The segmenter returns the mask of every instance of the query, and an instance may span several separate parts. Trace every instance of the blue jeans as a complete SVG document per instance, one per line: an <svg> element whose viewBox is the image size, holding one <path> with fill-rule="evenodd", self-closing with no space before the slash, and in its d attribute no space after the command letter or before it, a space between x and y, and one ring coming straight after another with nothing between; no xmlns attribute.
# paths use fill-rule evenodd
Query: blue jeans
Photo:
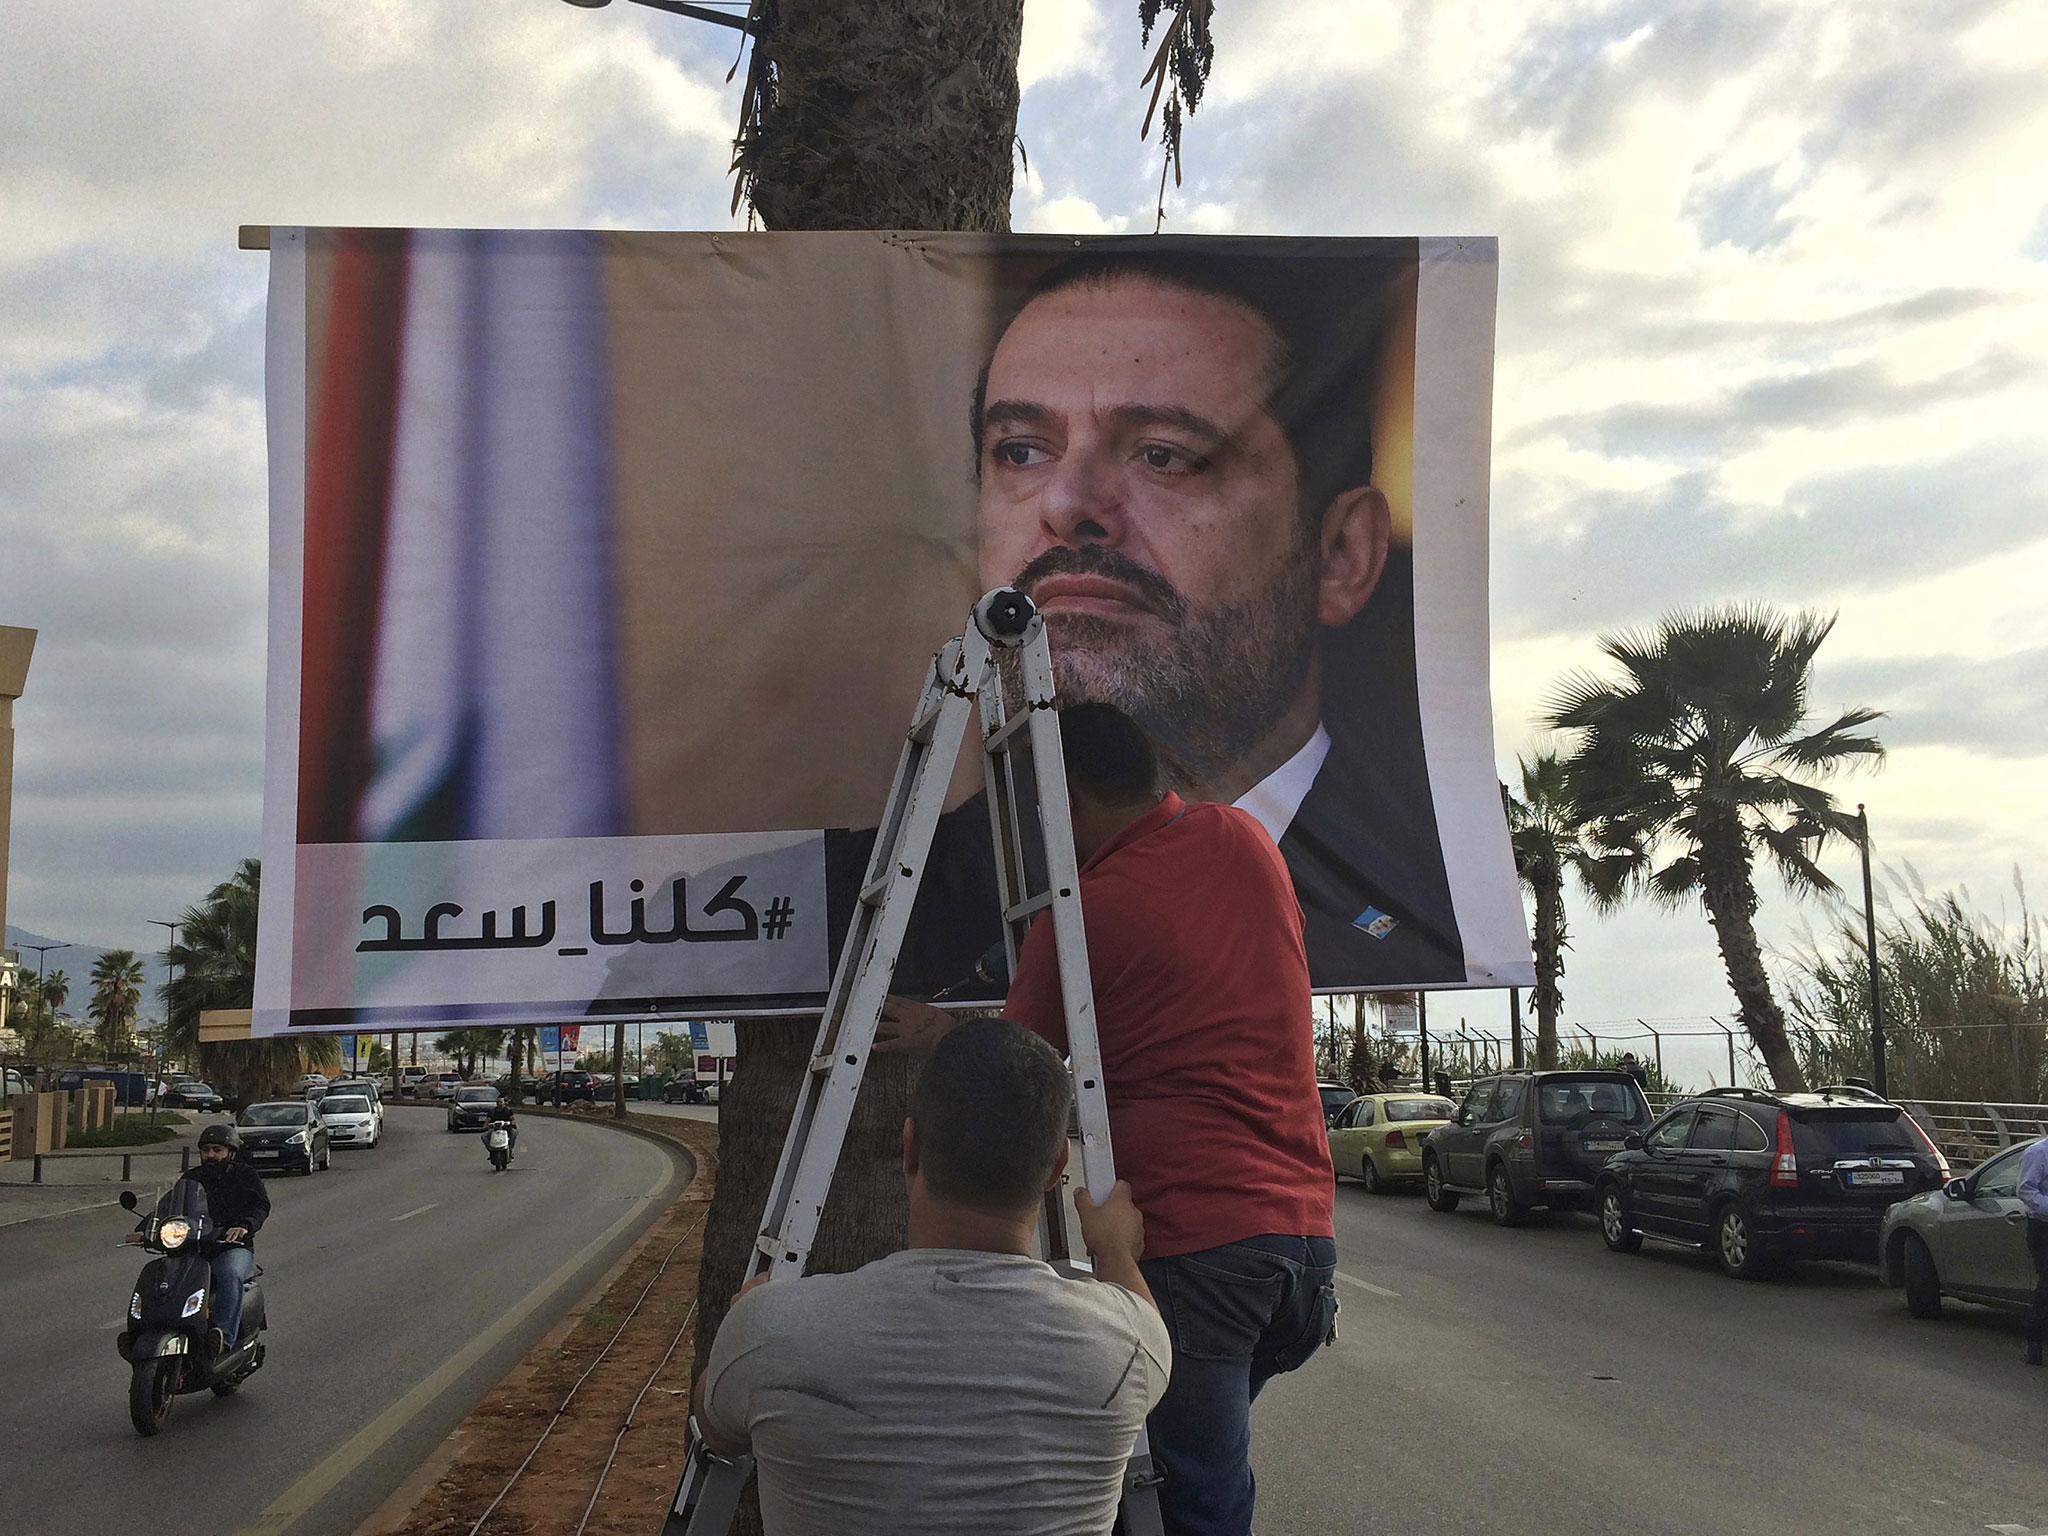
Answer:
<svg viewBox="0 0 2048 1536"><path fill-rule="evenodd" d="M231 1349L238 1343L243 1304L243 1283L253 1274L254 1264L253 1251L246 1246L234 1245L221 1247L211 1259L212 1283L210 1310L213 1326L219 1328Z"/></svg>
<svg viewBox="0 0 2048 1536"><path fill-rule="evenodd" d="M1256 1486L1250 1463L1250 1407L1270 1377L1302 1366L1325 1342L1335 1318L1335 1243L1327 1238L1260 1236L1187 1255L1141 1261L1141 1270L1159 1305L1174 1351L1169 1387L1147 1422L1153 1456L1164 1476L1160 1503L1167 1536L1249 1536Z"/></svg>

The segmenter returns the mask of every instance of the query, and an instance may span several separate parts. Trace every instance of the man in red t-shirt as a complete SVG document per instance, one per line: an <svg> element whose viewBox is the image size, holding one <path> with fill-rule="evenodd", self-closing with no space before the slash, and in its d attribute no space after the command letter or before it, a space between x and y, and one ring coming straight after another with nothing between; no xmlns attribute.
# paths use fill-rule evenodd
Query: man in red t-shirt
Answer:
<svg viewBox="0 0 2048 1536"><path fill-rule="evenodd" d="M1300 909L1281 853L1251 815L1227 806L1187 803L1163 788L1156 753L1135 722L1112 706L1089 703L1062 710L1061 721L1097 1023L1116 1165L1146 1222L1144 1273L1171 1333L1177 1365L1167 1393L1147 1423L1165 1477L1161 1503L1169 1536L1240 1534L1251 1530L1250 1404L1269 1377L1300 1366L1327 1340L1335 1315L1332 1169L1313 1065L1310 994ZM1004 1015L1066 1049L1063 1003L1050 927L1043 916L1026 936ZM948 1015L926 1005L891 999L879 1049L928 1049L952 1024Z"/></svg>

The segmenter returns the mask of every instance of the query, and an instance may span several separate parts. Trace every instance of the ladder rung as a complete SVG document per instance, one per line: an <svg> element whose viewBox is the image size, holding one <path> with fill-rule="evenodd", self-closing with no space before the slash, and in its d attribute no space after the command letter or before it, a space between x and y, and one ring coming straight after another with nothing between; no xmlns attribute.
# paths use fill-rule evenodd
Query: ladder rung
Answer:
<svg viewBox="0 0 2048 1536"><path fill-rule="evenodd" d="M778 1234L772 1232L759 1234L754 1245L759 1252L772 1258L779 1258L786 1250Z"/></svg>
<svg viewBox="0 0 2048 1536"><path fill-rule="evenodd" d="M836 1053L829 1053L816 1054L811 1060L809 1066L810 1073L815 1076L823 1076L830 1070L837 1058Z"/></svg>
<svg viewBox="0 0 2048 1536"><path fill-rule="evenodd" d="M930 707L919 714L914 720L908 733L909 740L928 745L934 727L942 712L946 701L945 696L941 694Z"/></svg>
<svg viewBox="0 0 2048 1536"><path fill-rule="evenodd" d="M1004 724L984 738L984 752L992 753L1007 750L1007 744L1011 736L1029 723L1032 711L1026 708L1006 720Z"/></svg>
<svg viewBox="0 0 2048 1536"><path fill-rule="evenodd" d="M882 896L898 877L895 871L885 873L862 887L859 897L860 904L872 907L879 905Z"/></svg>
<svg viewBox="0 0 2048 1536"><path fill-rule="evenodd" d="M1005 922L1015 922L1051 906L1054 898L1051 891L1047 891L1006 909L1004 915Z"/></svg>

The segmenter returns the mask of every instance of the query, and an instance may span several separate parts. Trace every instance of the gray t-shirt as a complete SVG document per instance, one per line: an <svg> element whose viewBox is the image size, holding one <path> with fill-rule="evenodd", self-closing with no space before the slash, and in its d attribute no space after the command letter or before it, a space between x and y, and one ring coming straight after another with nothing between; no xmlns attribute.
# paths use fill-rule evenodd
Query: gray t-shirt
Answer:
<svg viewBox="0 0 2048 1536"><path fill-rule="evenodd" d="M763 1286L739 1300L718 1331L706 1373L706 1416L715 1433L751 1440L768 1536L856 1536L862 1532L994 1536L1102 1536L1113 1523L1124 1468L1140 1424L1165 1391L1170 1367L1169 1337L1157 1312L1129 1290L1106 1282L1065 1279L1037 1259L975 1251L903 1251L845 1275L817 1276Z"/></svg>

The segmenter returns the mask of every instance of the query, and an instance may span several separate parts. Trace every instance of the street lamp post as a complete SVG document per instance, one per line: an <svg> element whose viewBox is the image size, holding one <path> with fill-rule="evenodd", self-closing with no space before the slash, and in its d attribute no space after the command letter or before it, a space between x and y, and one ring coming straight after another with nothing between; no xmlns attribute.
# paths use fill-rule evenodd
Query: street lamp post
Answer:
<svg viewBox="0 0 2048 1536"><path fill-rule="evenodd" d="M1873 1085L1880 1096L1888 1096L1886 1050L1881 997L1881 979L1875 921L1870 852L1870 831L1866 807L1858 803L1858 838L1861 854L1861 867L1866 927L1866 947L1869 989L1871 1039L1873 1055Z"/></svg>
<svg viewBox="0 0 2048 1536"><path fill-rule="evenodd" d="M633 2L654 9L731 28L745 32L750 30L747 15L727 13L685 0L633 0ZM586 9L599 9L608 5L611 0L565 0L570 4Z"/></svg>
<svg viewBox="0 0 2048 1536"><path fill-rule="evenodd" d="M173 920L152 920L145 920L151 925L165 927L168 931L168 942L165 954L167 975L165 986L167 990L170 980L170 951L176 947L176 937L180 922ZM157 1053L156 1069L160 1075L167 1065L162 1055L168 1044L168 1025L170 1001L165 997L164 1039ZM154 1114L156 1095L151 1093L152 1116Z"/></svg>
<svg viewBox="0 0 2048 1536"><path fill-rule="evenodd" d="M23 949L34 949L38 954L38 1006L47 1009L47 1001L44 993L45 971L45 957L47 952L72 947L68 944L53 944L49 945L22 945ZM50 1021L54 1024L54 1015L49 1015Z"/></svg>

